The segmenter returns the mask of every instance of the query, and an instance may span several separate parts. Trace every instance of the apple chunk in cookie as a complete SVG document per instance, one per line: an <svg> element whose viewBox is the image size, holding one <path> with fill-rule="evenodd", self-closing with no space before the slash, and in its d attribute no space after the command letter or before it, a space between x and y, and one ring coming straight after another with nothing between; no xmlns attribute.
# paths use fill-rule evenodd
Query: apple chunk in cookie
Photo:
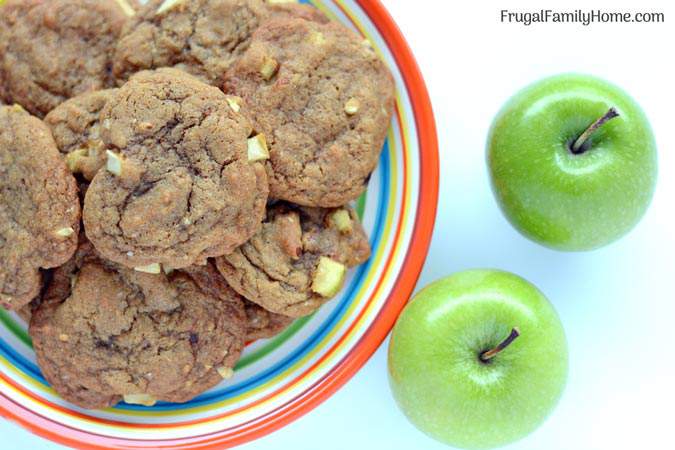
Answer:
<svg viewBox="0 0 675 450"><path fill-rule="evenodd" d="M249 160L248 143L252 128L248 120L232 106L234 99L182 72L171 68L138 73L107 103L101 114L101 136L106 148L106 170L100 170L92 180L85 197L83 215L87 235L99 252L108 259L138 270L187 267L193 264L203 264L207 258L228 254L259 230L264 215L268 192L267 178L262 163Z"/></svg>
<svg viewBox="0 0 675 450"><path fill-rule="evenodd" d="M266 137L270 158L265 164L270 177L270 197L308 206L321 207L337 207L357 198L365 189L371 172L375 170L392 115L394 100L394 84L390 72L371 47L363 44L363 40L338 23L320 23L300 19L279 18L263 23L253 36L250 47L226 74L225 91L242 97L248 106L256 130Z"/></svg>
<svg viewBox="0 0 675 450"><path fill-rule="evenodd" d="M18 106L0 106L0 305L16 311L29 302L39 293L41 285L40 269L57 267L67 261L75 251L80 224L80 209L75 179L68 170L57 149L48 127Z"/></svg>
<svg viewBox="0 0 675 450"><path fill-rule="evenodd" d="M298 318L310 314L339 292L343 285L347 270L366 261L370 255L369 243L354 211L348 207L333 209L298 207L284 202L270 206L261 231L231 254L216 259L217 267L231 286L246 298L272 312Z"/></svg>
<svg viewBox="0 0 675 450"><path fill-rule="evenodd" d="M70 171L75 174L82 174L84 179L90 181L106 161L106 154L101 136L101 126L100 115L103 108L116 93L117 89L108 89L83 94L66 101L47 114L44 121L51 129L59 151L64 154L66 163Z"/></svg>

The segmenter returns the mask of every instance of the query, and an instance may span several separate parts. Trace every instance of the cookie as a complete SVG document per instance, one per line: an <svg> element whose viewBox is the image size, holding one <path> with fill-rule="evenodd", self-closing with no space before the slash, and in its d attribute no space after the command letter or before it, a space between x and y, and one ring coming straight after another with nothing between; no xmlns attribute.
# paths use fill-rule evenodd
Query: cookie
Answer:
<svg viewBox="0 0 675 450"><path fill-rule="evenodd" d="M113 68L114 75L123 81L136 71L166 67L172 67L186 71L210 84L221 87L224 73L247 47L252 34L262 21L271 16L294 16L321 21L327 20L319 10L310 6L289 3L269 5L261 0L151 0L125 27L115 52Z"/></svg>
<svg viewBox="0 0 675 450"><path fill-rule="evenodd" d="M285 329L292 323L293 319L289 317L273 313L264 309L260 306L247 300L232 289L218 271L213 262L209 261L205 266L192 266L182 270L187 274L199 285L202 290L209 292L214 296L230 302L242 302L246 313L246 341L249 342L261 339L273 337Z"/></svg>
<svg viewBox="0 0 675 450"><path fill-rule="evenodd" d="M207 258L226 254L247 240L257 231L264 216L268 190L266 175L262 163L248 161L248 139L251 129L249 121L238 112L239 108L217 88L205 84L179 70L162 69L139 73L126 83L106 105L101 114L103 125L101 135L109 157L105 170L100 170L89 185L84 202L83 218L87 236L103 256L128 267L179 268L205 263Z"/></svg>
<svg viewBox="0 0 675 450"><path fill-rule="evenodd" d="M320 23L297 19L275 19L265 23L256 32L248 49L228 73L225 85L225 91L242 97L249 106L255 129L266 137L271 157L267 164L271 197L307 206L336 207L355 199L365 190L370 174L376 167L392 114L394 101L394 84L391 74L369 45L338 23Z"/></svg>
<svg viewBox="0 0 675 450"><path fill-rule="evenodd" d="M242 303L226 302L201 290L191 278L177 271L170 276L141 273L100 259L85 238L71 262L55 271L54 280L46 292L43 302L33 314L29 328L39 365L46 379L63 398L83 408L102 408L114 405L120 401L149 405L157 401L186 402L229 377L244 345L245 319Z"/></svg>
<svg viewBox="0 0 675 450"><path fill-rule="evenodd" d="M64 155L68 167L72 173L80 173L85 180L90 181L98 171L106 162L106 155L101 135L101 128L100 115L103 108L118 90L109 89L82 94L64 102L47 114L44 120L51 130L59 151Z"/></svg>
<svg viewBox="0 0 675 450"><path fill-rule="evenodd" d="M32 316L32 312L40 305L41 299L40 294L36 298L16 311L17 314L26 324L29 323ZM44 290L44 283L43 288Z"/></svg>
<svg viewBox="0 0 675 450"><path fill-rule="evenodd" d="M36 116L42 117L62 102L78 94L113 86L114 82L111 72L112 56L117 39L126 20L133 11L128 2L121 0L8 0L0 9L0 28L6 29L0 42L0 93L7 103L19 103Z"/></svg>
<svg viewBox="0 0 675 450"><path fill-rule="evenodd" d="M17 315L27 324L29 323L33 312L38 308L42 301L44 294L49 286L50 286L53 278L53 274L56 269L50 269L41 271L42 279L42 285L39 294L29 303L25 305L16 311ZM83 236L82 231L79 236Z"/></svg>
<svg viewBox="0 0 675 450"><path fill-rule="evenodd" d="M29 302L29 304L25 305L22 307L17 311L17 315L27 323L29 322L32 315L33 308L31 307Z"/></svg>
<svg viewBox="0 0 675 450"><path fill-rule="evenodd" d="M216 259L217 267L232 288L251 301L275 313L293 317L300 317L310 314L335 295L341 289L347 268L361 264L369 258L370 248L366 235L353 209L349 207L333 209L298 207L283 202L268 208L267 215L261 231L231 254Z"/></svg>
<svg viewBox="0 0 675 450"><path fill-rule="evenodd" d="M246 335L247 343L261 339L267 339L278 335L292 324L294 319L284 315L271 312L262 307L257 304L244 299L244 303L247 320L247 330Z"/></svg>
<svg viewBox="0 0 675 450"><path fill-rule="evenodd" d="M79 231L80 209L75 180L66 167L57 149L48 127L18 106L0 106L0 305L6 308L16 310L31 301L39 292L41 284L40 268L51 268L61 265L70 258L77 246L77 235Z"/></svg>

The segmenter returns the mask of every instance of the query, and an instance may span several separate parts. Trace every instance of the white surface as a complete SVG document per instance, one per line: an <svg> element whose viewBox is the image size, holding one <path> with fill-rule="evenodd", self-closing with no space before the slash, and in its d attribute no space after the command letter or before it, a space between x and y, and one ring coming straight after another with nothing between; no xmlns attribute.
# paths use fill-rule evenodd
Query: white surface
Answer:
<svg viewBox="0 0 675 450"><path fill-rule="evenodd" d="M458 270L476 267L493 267L513 271L537 284L557 307L567 331L571 357L569 385L559 407L541 429L508 450L610 450L643 448L653 450L672 448L672 425L675 400L675 347L673 343L675 243L675 141L673 134L673 55L675 9L670 1L604 2L606 10L656 9L666 13L666 23L610 25L542 24L527 26L499 23L500 2L458 2L385 0L411 45L426 77L435 107L441 147L441 195L435 235L420 285ZM502 103L520 87L543 76L566 71L590 72L618 83L638 100L652 121L660 152L660 176L654 204L639 227L620 242L602 250L584 254L567 254L550 251L520 237L502 217L491 195L484 162L484 142L490 121ZM447 448L423 436L407 423L390 396L386 375L386 344L344 388L310 414L282 430L246 446L244 450L437 449ZM47 449L58 448L8 423L0 421L0 437L14 449ZM574 9L576 4L560 0L547 2L547 8ZM526 2L511 0L505 7L524 9ZM603 1L584 2L586 7L601 8ZM542 2L531 2L531 9L539 9Z"/></svg>

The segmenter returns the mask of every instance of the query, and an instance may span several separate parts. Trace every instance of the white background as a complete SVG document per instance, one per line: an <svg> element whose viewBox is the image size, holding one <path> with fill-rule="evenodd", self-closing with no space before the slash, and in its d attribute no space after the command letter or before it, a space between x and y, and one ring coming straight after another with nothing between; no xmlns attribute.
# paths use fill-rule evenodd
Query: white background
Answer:
<svg viewBox="0 0 675 450"><path fill-rule="evenodd" d="M576 24L536 24L529 26L499 23L500 8L527 9L527 2L515 0L451 2L432 0L384 0L414 50L430 90L439 130L441 161L441 193L435 234L420 286L452 272L473 267L492 267L513 271L537 284L557 307L568 334L571 359L569 384L561 403L543 427L508 450L595 450L640 449L659 450L673 447L672 431L675 419L675 296L673 286L675 275L675 120L674 69L675 9L670 1L548 1L545 7L561 10L579 7L629 11L658 10L666 14L666 24L596 24L586 27ZM491 195L484 160L484 145L488 126L501 104L521 86L544 76L567 71L587 72L609 79L630 92L644 108L653 125L659 148L660 177L652 207L639 227L623 240L603 250L582 254L552 252L519 236L501 215ZM343 389L311 413L282 430L242 448L246 450L445 449L410 426L392 400L386 379L386 343ZM58 448L8 423L0 421L0 437L14 449ZM528 9L537 10L544 2L531 1Z"/></svg>

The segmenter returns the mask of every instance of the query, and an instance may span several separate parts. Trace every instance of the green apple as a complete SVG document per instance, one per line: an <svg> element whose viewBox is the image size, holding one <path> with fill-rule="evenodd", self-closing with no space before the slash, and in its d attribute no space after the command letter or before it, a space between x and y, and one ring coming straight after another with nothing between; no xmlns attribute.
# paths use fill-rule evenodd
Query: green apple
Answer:
<svg viewBox="0 0 675 450"><path fill-rule="evenodd" d="M529 238L551 248L574 251L589 250L603 246L623 236L637 224L647 209L654 191L657 173L656 145L648 120L636 102L619 88L603 80L586 75L566 74L545 79L526 87L506 103L495 119L488 137L487 158L494 193L503 212L516 229Z"/></svg>
<svg viewBox="0 0 675 450"><path fill-rule="evenodd" d="M561 322L552 306L536 287L516 275L494 270L473 270L456 274L433 283L418 293L406 307L396 323L391 338L388 357L389 382L398 405L413 424L431 437L452 446L469 449L486 449L504 445L524 437L538 427L558 402L566 382L568 367L567 345Z"/></svg>

